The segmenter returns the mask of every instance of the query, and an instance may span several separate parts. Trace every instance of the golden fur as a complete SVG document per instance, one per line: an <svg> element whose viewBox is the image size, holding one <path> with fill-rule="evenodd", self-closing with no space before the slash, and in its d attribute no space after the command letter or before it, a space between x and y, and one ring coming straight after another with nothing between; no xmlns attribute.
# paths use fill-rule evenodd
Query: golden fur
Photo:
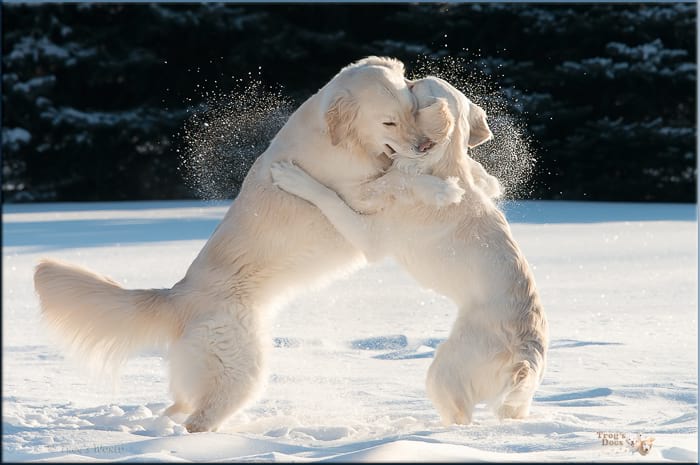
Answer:
<svg viewBox="0 0 700 465"><path fill-rule="evenodd" d="M389 58L369 57L346 67L295 111L248 173L237 198L183 278L170 289L128 290L108 279L73 265L44 260L36 268L34 279L44 319L83 360L115 366L141 348L158 345L168 348L170 388L175 403L165 412L171 416L181 412L189 414L184 424L190 432L216 430L222 422L252 400L263 384L267 352L271 342L267 328L272 309L291 294L357 268L366 262L363 253L343 238L315 207L274 187L271 181L270 165L279 160L293 160L336 192L355 193L369 180L379 177L391 162L383 153L391 148L408 153L419 151L426 137L418 131L414 116L416 101L406 84L402 62Z"/></svg>
<svg viewBox="0 0 700 465"><path fill-rule="evenodd" d="M447 296L457 304L459 312L448 339L438 347L427 376L427 392L445 423L471 423L474 405L487 401L501 418L522 418L528 414L533 395L544 373L548 335L547 324L531 270L512 236L507 220L491 199L500 193L497 181L466 155L468 149L492 138L484 112L448 83L436 78L427 78L411 84L421 107L435 105L436 98L445 100L450 110L448 115L433 108L430 113L434 120L427 124L427 134L434 138L435 146L422 156L396 152L392 167L387 174L364 187L362 192L372 192L372 197L360 196L362 209L375 209L377 214L363 215L352 209L353 197L327 187L291 163L277 163L271 167L276 185L315 204L345 237L363 251L371 261L390 255L423 285Z"/></svg>

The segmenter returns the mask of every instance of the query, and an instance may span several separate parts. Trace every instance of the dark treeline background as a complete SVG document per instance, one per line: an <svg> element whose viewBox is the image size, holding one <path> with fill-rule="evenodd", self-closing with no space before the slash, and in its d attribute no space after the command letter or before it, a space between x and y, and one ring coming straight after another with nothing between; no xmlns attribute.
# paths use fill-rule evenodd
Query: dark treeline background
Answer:
<svg viewBox="0 0 700 465"><path fill-rule="evenodd" d="M191 108L203 100L203 89L214 82L225 89L230 79L251 75L265 83L284 85L283 92L298 104L327 82L343 65L370 54L395 56L409 65L421 56L478 57L478 64L507 95L511 113L519 116L531 137L538 161L530 197L542 199L694 202L696 198L696 25L696 5L687 4L387 4L383 5L81 4L2 5L2 102L3 196L4 202L194 198L178 169L180 136Z"/></svg>

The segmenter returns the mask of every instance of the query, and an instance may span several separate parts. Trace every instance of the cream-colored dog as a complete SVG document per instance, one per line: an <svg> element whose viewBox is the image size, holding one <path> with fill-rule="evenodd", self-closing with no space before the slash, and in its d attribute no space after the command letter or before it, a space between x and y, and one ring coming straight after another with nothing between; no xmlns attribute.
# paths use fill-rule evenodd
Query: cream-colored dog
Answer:
<svg viewBox="0 0 700 465"><path fill-rule="evenodd" d="M273 308L292 293L355 269L366 262L362 252L345 240L314 206L277 188L271 183L270 164L280 160L293 160L326 185L349 198L363 192L362 185L382 174L391 163L384 152L422 153L432 146L416 125L417 101L407 86L401 61L371 56L345 68L297 109L251 168L234 203L182 279L170 289L126 290L112 280L75 266L46 260L38 265L34 277L45 320L83 360L92 360L98 365L118 365L130 355L144 347L159 346L168 348L171 392L175 402L165 414L188 413L185 425L190 432L213 430L250 401L262 385L267 348L271 345L267 322ZM460 194L447 185L446 202Z"/></svg>
<svg viewBox="0 0 700 465"><path fill-rule="evenodd" d="M383 202L381 211L372 215L359 214L329 188L289 162L273 164L272 171L275 184L317 206L344 236L374 260L387 255L392 256L423 285L449 297L459 306L458 317L447 340L438 347L427 376L427 392L445 424L471 422L475 404L486 401L501 418L522 418L528 414L534 392L543 376L548 338L547 324L530 269L512 236L505 217L491 199L501 193L497 181L467 156L467 147L473 147L491 138L484 111L445 81L434 77L412 82L412 90L422 107L430 105L418 121L437 144L425 153L395 153L393 165L387 174L364 187L374 195L370 199ZM438 183L464 189L464 198L458 203L442 201L442 190L433 190Z"/></svg>

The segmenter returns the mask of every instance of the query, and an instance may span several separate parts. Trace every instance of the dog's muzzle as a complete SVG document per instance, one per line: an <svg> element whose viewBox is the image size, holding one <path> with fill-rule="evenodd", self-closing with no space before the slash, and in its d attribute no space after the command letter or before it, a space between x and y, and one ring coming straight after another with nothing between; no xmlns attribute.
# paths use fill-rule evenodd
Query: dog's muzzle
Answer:
<svg viewBox="0 0 700 465"><path fill-rule="evenodd" d="M434 141L427 139L422 142L416 146L417 151L421 153L425 153L431 149L436 145Z"/></svg>

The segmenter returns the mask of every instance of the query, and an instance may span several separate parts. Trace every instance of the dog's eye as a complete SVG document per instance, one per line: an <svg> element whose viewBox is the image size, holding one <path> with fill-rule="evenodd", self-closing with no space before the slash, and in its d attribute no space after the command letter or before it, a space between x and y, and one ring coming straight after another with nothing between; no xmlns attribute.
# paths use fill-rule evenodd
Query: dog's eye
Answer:
<svg viewBox="0 0 700 465"><path fill-rule="evenodd" d="M383 125L391 127L396 126L396 123L392 122L383 122Z"/></svg>

